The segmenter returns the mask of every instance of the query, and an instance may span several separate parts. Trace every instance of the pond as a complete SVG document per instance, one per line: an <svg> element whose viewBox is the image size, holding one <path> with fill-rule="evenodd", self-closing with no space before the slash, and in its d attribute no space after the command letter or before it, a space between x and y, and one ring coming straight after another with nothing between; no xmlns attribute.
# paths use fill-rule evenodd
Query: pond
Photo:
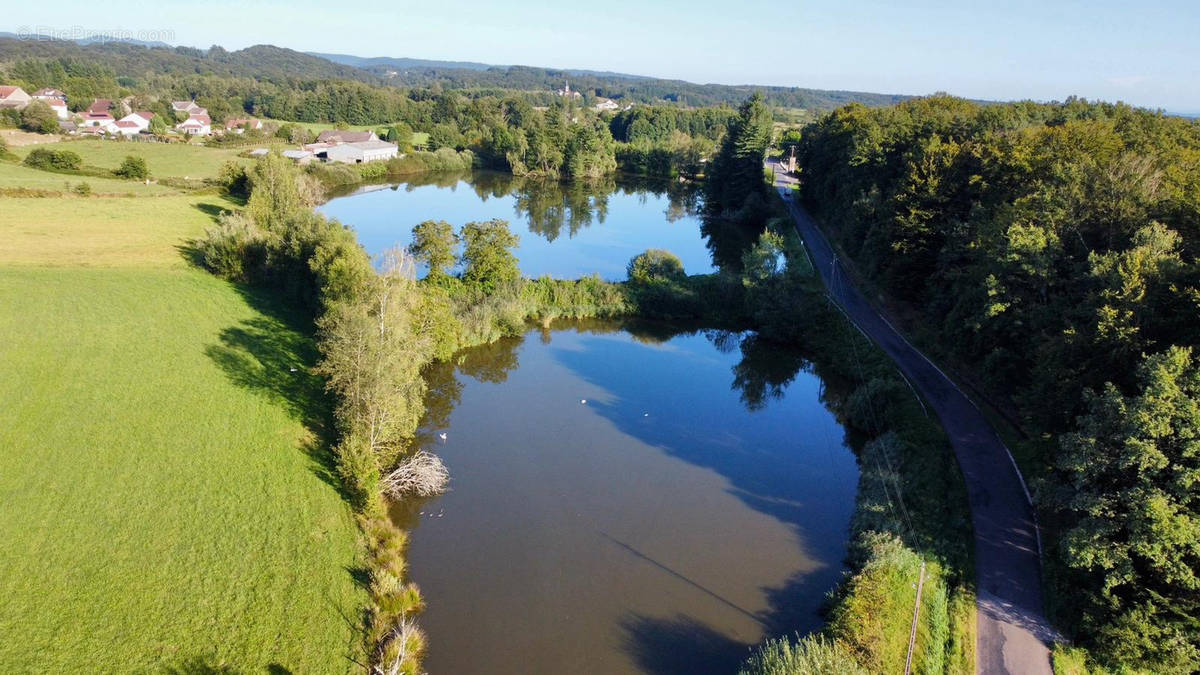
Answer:
<svg viewBox="0 0 1200 675"><path fill-rule="evenodd" d="M823 403L824 385L803 356L740 333L686 330L653 324L569 323L470 350L429 372L430 392L421 443L442 457L452 474L451 490L439 498L394 506L393 518L410 532L410 575L421 587L428 607L419 620L430 641L426 664L430 673L730 673L765 636L805 632L820 626L819 606L841 577L858 475L855 457L843 442L843 430Z"/></svg>
<svg viewBox="0 0 1200 675"><path fill-rule="evenodd" d="M585 182L561 183L556 181L519 179L503 173L473 172L422 176L403 183L352 187L318 208L320 212L356 229L360 241L372 256L411 241L412 228L423 220L446 220L457 229L468 222L495 219L507 220L513 232L521 236L517 254L524 274L532 279L544 275L571 279L594 274L611 281L625 280L627 261L649 248L666 249L680 257L689 275L713 272L713 264L701 233L696 186L680 182L608 178Z"/></svg>

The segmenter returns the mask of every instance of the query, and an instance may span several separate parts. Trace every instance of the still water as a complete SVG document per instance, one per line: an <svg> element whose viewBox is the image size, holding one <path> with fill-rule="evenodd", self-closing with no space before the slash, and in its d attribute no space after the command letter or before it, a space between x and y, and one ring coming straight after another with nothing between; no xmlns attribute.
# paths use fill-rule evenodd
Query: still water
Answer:
<svg viewBox="0 0 1200 675"><path fill-rule="evenodd" d="M503 218L521 239L516 254L526 277L576 278L596 274L607 280L624 280L627 262L634 256L650 248L666 249L680 257L689 275L713 272L712 260L700 232L696 187L676 182L609 178L590 182L561 183L543 180L527 180L490 172L462 173L422 176L406 183L360 186L330 200L317 210L354 228L360 241L372 256L410 241L413 226L428 219L448 221L457 229L469 222Z"/></svg>
<svg viewBox="0 0 1200 675"><path fill-rule="evenodd" d="M421 586L428 608L419 620L430 639L426 666L431 673L729 673L764 636L806 631L819 626L818 607L841 576L858 472L840 425L822 403L823 384L804 357L741 334L686 331L651 325L565 324L468 351L428 375L431 388L422 442L444 459L452 474L451 491L436 499L396 507L393 517L411 532L409 555L412 577Z"/></svg>

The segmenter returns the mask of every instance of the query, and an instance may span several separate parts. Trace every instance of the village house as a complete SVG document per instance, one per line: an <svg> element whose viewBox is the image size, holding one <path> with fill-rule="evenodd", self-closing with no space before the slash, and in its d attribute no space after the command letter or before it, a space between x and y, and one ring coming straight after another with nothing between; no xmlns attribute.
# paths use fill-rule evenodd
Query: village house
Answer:
<svg viewBox="0 0 1200 675"><path fill-rule="evenodd" d="M68 120L70 117L70 112L67 106L67 98L65 93L60 90L47 87L38 90L31 95L32 99L41 101L47 104L56 114L59 120Z"/></svg>
<svg viewBox="0 0 1200 675"><path fill-rule="evenodd" d="M341 143L332 147L325 151L326 161L350 164L389 160L398 156L398 145L375 139L365 141Z"/></svg>
<svg viewBox="0 0 1200 675"><path fill-rule="evenodd" d="M603 99L595 105L594 109L598 111L615 111L620 110L620 105L611 99Z"/></svg>
<svg viewBox="0 0 1200 675"><path fill-rule="evenodd" d="M79 127L86 133L117 133L116 121L109 111L112 105L111 101L107 99L96 99L87 110L79 114Z"/></svg>
<svg viewBox="0 0 1200 675"><path fill-rule="evenodd" d="M190 114L188 119L175 126L175 129L181 133L192 136L207 136L211 134L211 118L206 114Z"/></svg>
<svg viewBox="0 0 1200 675"><path fill-rule="evenodd" d="M154 117L154 113L146 111L137 111L130 114L115 122L116 132L128 137L135 136L149 129L150 120Z"/></svg>
<svg viewBox="0 0 1200 675"><path fill-rule="evenodd" d="M205 108L198 106L194 100L189 101L172 101L172 110L179 113L183 113L189 116L196 115L207 115L207 111Z"/></svg>
<svg viewBox="0 0 1200 675"><path fill-rule="evenodd" d="M60 90L47 87L38 90L31 95L31 98L46 101L57 100L65 103L68 100L66 94Z"/></svg>
<svg viewBox="0 0 1200 675"><path fill-rule="evenodd" d="M90 114L109 114L113 106L113 102L108 99L95 99L86 112Z"/></svg>
<svg viewBox="0 0 1200 675"><path fill-rule="evenodd" d="M0 108L13 108L22 109L32 100L30 95L18 86L0 86Z"/></svg>
<svg viewBox="0 0 1200 675"><path fill-rule="evenodd" d="M262 120L252 119L230 119L225 122L225 131L240 134L247 130L261 130L263 126Z"/></svg>

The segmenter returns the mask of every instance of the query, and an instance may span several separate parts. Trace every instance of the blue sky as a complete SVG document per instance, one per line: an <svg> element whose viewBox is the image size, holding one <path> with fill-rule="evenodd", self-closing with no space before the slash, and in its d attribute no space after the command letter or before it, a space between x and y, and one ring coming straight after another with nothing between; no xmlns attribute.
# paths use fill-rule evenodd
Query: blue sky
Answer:
<svg viewBox="0 0 1200 675"><path fill-rule="evenodd" d="M996 0L991 2L971 0L791 0L787 2L687 0L608 0L592 3L527 1L401 1L371 2L204 0L186 3L127 0L116 13L111 3L62 0L52 3L7 3L2 30L37 29L100 31L116 29L193 46L217 44L234 49L265 42L300 50L609 70L705 82L768 84L911 94L942 92L984 99L1061 99L1071 94L1186 112L1200 112L1200 3L1195 0Z"/></svg>

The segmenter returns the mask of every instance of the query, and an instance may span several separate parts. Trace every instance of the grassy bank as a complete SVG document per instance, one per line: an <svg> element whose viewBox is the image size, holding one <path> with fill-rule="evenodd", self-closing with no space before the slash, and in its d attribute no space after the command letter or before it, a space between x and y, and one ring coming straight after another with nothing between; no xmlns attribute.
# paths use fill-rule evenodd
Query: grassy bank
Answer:
<svg viewBox="0 0 1200 675"><path fill-rule="evenodd" d="M0 671L11 672L249 671L346 672L361 655L359 635L365 594L351 575L362 565L351 513L328 476L330 462L317 441L324 413L320 384L304 372L316 357L302 320L264 295L249 293L189 266L178 247L203 229L219 199L178 194L159 198L6 199L0 225L0 397L6 403L0 414L0 538L0 585L7 607L0 615Z"/></svg>

